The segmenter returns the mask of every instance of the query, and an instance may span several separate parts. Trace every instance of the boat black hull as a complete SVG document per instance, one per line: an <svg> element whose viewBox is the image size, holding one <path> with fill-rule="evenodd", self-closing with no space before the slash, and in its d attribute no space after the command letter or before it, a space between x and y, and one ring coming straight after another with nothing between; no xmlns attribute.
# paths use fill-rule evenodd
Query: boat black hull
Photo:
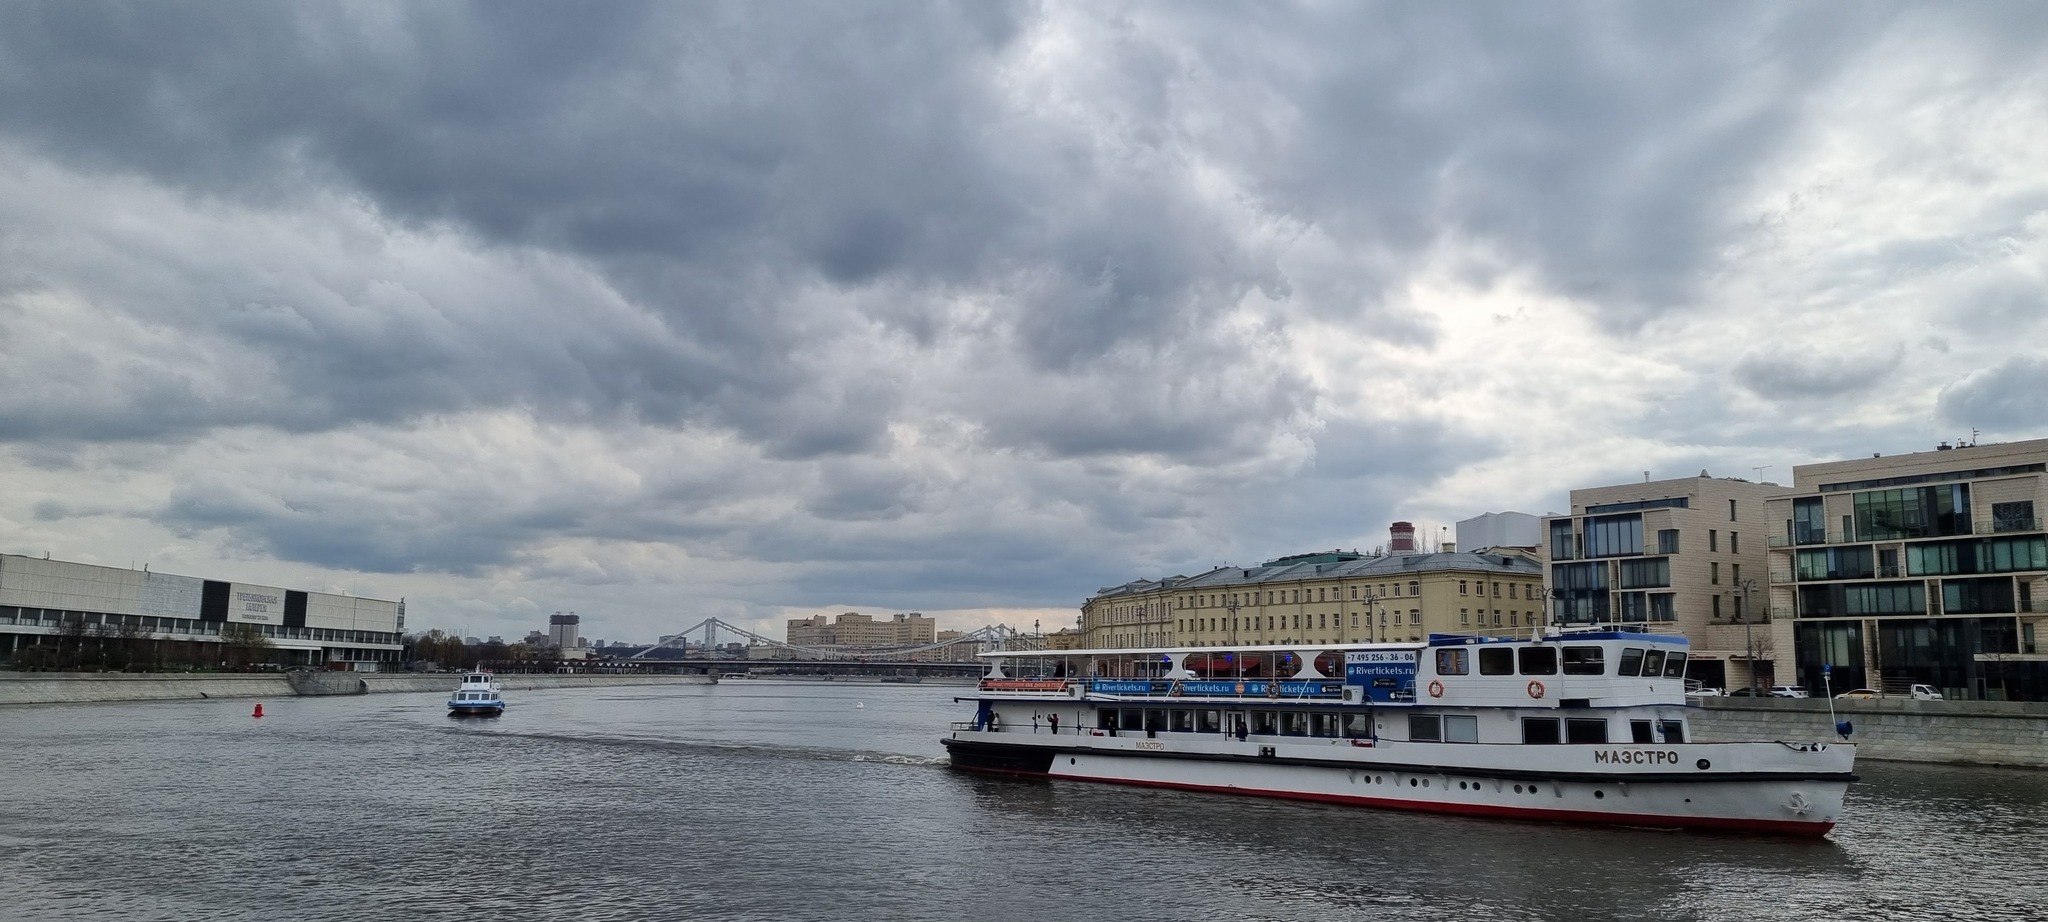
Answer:
<svg viewBox="0 0 2048 922"><path fill-rule="evenodd" d="M1050 770L1055 753L1044 747L1015 746L960 739L944 739L940 742L948 749L951 767L962 770L1006 774L1047 775Z"/></svg>

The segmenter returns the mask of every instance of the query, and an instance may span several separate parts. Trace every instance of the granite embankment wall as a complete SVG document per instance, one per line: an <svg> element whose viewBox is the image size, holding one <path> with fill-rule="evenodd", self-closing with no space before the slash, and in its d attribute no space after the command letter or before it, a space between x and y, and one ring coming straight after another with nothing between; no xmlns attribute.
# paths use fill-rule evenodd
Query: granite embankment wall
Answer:
<svg viewBox="0 0 2048 922"><path fill-rule="evenodd" d="M451 692L460 680L456 674L312 673L295 677L282 674L136 674L98 673L0 673L0 705L225 698L281 698L301 694L352 694L396 692ZM558 688L664 684L709 684L714 677L697 675L510 675L498 677L507 688Z"/></svg>
<svg viewBox="0 0 2048 922"><path fill-rule="evenodd" d="M2048 768L2048 702L1925 701L1888 698L1834 701L1834 720L1851 720L1860 759ZM1708 698L1693 713L1691 721L1696 738L1706 741L1754 739L1835 739L1826 700Z"/></svg>

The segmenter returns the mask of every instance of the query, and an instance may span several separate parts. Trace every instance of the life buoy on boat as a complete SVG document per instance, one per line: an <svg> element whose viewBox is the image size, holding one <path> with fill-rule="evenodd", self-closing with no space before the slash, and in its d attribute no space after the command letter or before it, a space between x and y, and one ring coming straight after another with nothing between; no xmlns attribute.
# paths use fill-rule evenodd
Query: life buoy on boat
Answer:
<svg viewBox="0 0 2048 922"><path fill-rule="evenodd" d="M1176 697L1183 695L1183 688L1181 682L1175 681L1170 687L1168 695Z"/></svg>
<svg viewBox="0 0 2048 922"><path fill-rule="evenodd" d="M1545 686L1539 681L1531 680L1527 686L1527 693L1533 699L1540 699L1544 697L1545 691Z"/></svg>
<svg viewBox="0 0 2048 922"><path fill-rule="evenodd" d="M1276 680L1267 682L1266 695L1269 699L1277 699L1281 697L1282 690L1279 682Z"/></svg>
<svg viewBox="0 0 2048 922"><path fill-rule="evenodd" d="M1433 680L1428 687L1428 692L1432 698L1441 698L1444 692L1444 685L1439 681Z"/></svg>

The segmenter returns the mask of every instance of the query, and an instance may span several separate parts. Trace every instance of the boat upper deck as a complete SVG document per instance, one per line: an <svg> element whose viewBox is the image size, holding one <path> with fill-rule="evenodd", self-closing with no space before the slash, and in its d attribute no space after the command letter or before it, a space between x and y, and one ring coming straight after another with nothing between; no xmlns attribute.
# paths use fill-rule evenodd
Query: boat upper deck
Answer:
<svg viewBox="0 0 2048 922"><path fill-rule="evenodd" d="M1541 635L1526 639L1434 634L1429 641L1313 646L1168 647L1122 650L1012 651L983 654L992 664L979 689L987 695L1118 700L1151 698L1262 699L1272 702L1558 708L1683 704L1687 643L1683 636L1619 631L1584 631Z"/></svg>

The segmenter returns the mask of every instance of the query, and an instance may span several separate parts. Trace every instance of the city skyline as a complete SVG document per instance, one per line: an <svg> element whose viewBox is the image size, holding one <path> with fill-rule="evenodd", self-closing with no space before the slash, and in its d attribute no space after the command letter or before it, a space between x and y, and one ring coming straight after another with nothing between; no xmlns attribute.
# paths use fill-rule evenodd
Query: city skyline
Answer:
<svg viewBox="0 0 2048 922"><path fill-rule="evenodd" d="M651 639L714 616L770 636L809 613L922 611L944 628L1067 626L1097 588L1327 548L1374 548L1397 519L1429 537L1482 512L1561 513L1570 489L1698 474L1789 482L1793 465L2048 435L2048 288L2048 11L2033 4L1623 7L875 4L649 6L120 4L63 2L0 6L0 214L0 552L408 601L408 628L519 636L553 612L579 611L608 638Z"/></svg>

